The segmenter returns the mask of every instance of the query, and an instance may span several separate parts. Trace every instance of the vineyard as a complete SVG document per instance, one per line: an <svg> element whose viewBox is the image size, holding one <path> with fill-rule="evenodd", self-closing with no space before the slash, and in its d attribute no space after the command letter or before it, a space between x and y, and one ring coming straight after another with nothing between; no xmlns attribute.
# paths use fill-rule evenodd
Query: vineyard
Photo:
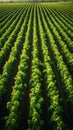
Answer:
<svg viewBox="0 0 73 130"><path fill-rule="evenodd" d="M73 3L62 3L64 2L59 3L12 3L11 4L7 3L3 4L2 2L0 5L0 129L3 130L73 130Z"/></svg>

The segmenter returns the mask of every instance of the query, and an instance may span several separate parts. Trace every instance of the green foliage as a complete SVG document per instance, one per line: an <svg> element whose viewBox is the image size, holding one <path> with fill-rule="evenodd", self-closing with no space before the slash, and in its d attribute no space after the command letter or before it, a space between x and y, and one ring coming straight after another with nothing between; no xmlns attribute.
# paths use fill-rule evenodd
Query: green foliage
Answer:
<svg viewBox="0 0 73 130"><path fill-rule="evenodd" d="M42 79L41 78L40 63L39 57L38 44L37 31L36 26L37 28L36 21L36 7L34 10L34 18L33 33L33 51L32 56L33 54L32 65L32 73L30 83L31 87L32 85L30 96L29 94L30 98L30 109L29 113L28 126L28 130L31 128L33 130L40 130L42 128L43 124L43 120L41 120L41 116L42 110L41 108L43 103L43 98L41 96L41 83Z"/></svg>
<svg viewBox="0 0 73 130"><path fill-rule="evenodd" d="M18 129L18 127L21 117L21 108L22 98L26 96L26 91L28 91L29 93L30 103L29 111L28 124L27 129L30 130L39 130L43 129L44 125L44 121L42 119L43 111L42 107L45 101L44 100L42 96L42 82L44 76L45 80L45 88L47 93L47 97L49 102L48 110L49 114L49 117L53 130L65 130L65 123L62 116L63 114L62 99L59 92L56 79L54 64L56 65L57 73L56 73L60 78L61 82L61 86L64 91L66 97L66 101L68 102L71 107L71 111L73 108L73 81L71 76L73 71L73 21L72 17L73 9L72 5L69 3L68 2L65 6L64 3L49 3L51 4L46 3L40 4L42 3L36 4L28 4L24 3L26 4L18 4L13 7L14 4L9 7L9 10L7 6L3 9L1 9L2 4L1 6L0 4L0 11L2 14L0 13L0 37L1 35L0 42L0 64L1 70L3 66L3 70L0 76L0 103L2 106L3 99L8 89L7 90L8 87L12 87L12 91L11 88L10 89L11 93L10 98L6 105L7 111L8 112L6 117L5 118L5 130L14 130ZM30 72L31 74L30 81L28 80L27 76ZM32 45L32 49L31 56L29 55L30 53L31 43ZM13 87L9 85L11 81L12 80ZM14 72L15 68L17 65L18 62L18 68L16 68L16 72ZM40 55L40 48L42 51L42 55ZM6 13L5 10L7 7L8 11ZM31 64L29 66L30 60L32 60ZM29 69L31 65L31 68L31 72ZM29 88L31 88L30 93ZM69 4L70 4L70 8L69 9ZM13 77L14 79L14 84L13 81ZM22 52L20 51L22 48ZM1 120L3 120L3 116Z"/></svg>
<svg viewBox="0 0 73 130"><path fill-rule="evenodd" d="M30 19L28 25L27 33L26 35L24 44L21 56L20 57L20 62L18 66L18 71L15 77L15 82L13 83L15 83L13 87L12 88L11 98L9 102L7 104L7 108L9 112L8 116L4 119L6 119L6 123L5 127L7 130L12 129L10 130L15 129L16 129L18 125L18 122L20 118L21 113L20 115L20 110L19 110L22 97L24 96L23 89L25 89L27 86L27 82L26 78L28 69L28 62L29 58L28 53L29 49L30 45L29 47L30 40L29 39L27 43L27 38L30 34L29 32L31 31L29 31L31 28L31 26L30 26L32 22L32 8L31 10ZM21 33L19 34L21 34L18 39L19 39L18 42L19 43L21 43L23 37L22 34L24 32L25 26L26 25L24 21L24 25L22 27ZM19 48L19 44L16 44L17 49ZM28 12L26 16L28 19ZM14 53L13 53L14 55L16 54Z"/></svg>

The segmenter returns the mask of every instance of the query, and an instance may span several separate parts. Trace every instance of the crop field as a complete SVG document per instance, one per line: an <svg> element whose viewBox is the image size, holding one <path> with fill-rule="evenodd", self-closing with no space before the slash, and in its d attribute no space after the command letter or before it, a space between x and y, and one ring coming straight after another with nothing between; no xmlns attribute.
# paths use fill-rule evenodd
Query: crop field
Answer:
<svg viewBox="0 0 73 130"><path fill-rule="evenodd" d="M73 130L73 3L65 3L61 2L51 3L30 3L1 3L0 6L0 130Z"/></svg>

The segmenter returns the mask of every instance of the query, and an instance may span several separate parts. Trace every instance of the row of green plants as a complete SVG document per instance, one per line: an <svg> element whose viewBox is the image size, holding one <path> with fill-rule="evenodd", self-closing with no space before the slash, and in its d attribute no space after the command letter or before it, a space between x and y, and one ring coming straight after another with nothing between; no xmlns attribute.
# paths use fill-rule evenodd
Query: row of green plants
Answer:
<svg viewBox="0 0 73 130"><path fill-rule="evenodd" d="M56 12L69 24L72 26L72 20L71 16L70 16L64 12L63 11L59 11L57 10Z"/></svg>
<svg viewBox="0 0 73 130"><path fill-rule="evenodd" d="M66 65L63 60L63 58L59 51L55 41L52 34L52 30L51 32L49 28L48 29L48 24L46 22L43 14L42 13L43 17L42 15L43 20L46 30L47 36L49 40L49 44L51 45L51 50L53 51L55 62L56 60L57 68L62 84L62 88L63 87L65 92L67 96L65 97L67 97L67 101L73 106L73 81L71 76Z"/></svg>
<svg viewBox="0 0 73 130"><path fill-rule="evenodd" d="M17 128L18 127L18 123L20 119L21 113L20 114L20 109L21 101L23 97L25 94L23 91L27 86L27 77L28 67L29 55L28 51L29 53L30 45L31 32L32 22L32 14L33 10L32 8L30 14L29 18L28 27L26 34L26 36L24 40L24 43L21 56L20 57L20 61L18 67L18 71L15 77L14 87L13 85L12 87L12 91L10 99L11 100L7 102L7 108L9 112L8 116L5 117L6 121L6 130L13 130Z"/></svg>
<svg viewBox="0 0 73 130"><path fill-rule="evenodd" d="M62 19L62 13L58 14L60 13L57 11L58 12L54 11L55 14L62 22L69 30L70 28L71 33L73 31L72 26L72 25L65 20L64 17Z"/></svg>
<svg viewBox="0 0 73 130"><path fill-rule="evenodd" d="M23 4L18 4L16 3L12 4L4 3L2 4L1 2L0 7L0 13L1 13L0 17L6 16L7 13L8 15L8 13L13 11L19 8L21 8L25 6L25 5L29 5L27 3ZM4 20L4 19L3 18L3 20Z"/></svg>
<svg viewBox="0 0 73 130"><path fill-rule="evenodd" d="M19 13L20 12L22 11L19 9L14 12L12 12L12 15L9 15L9 18L7 22L5 21L7 20L2 21L4 22L0 24L1 27L0 32L0 36L1 38L4 34L5 32L6 34L6 31L11 25ZM7 18L6 17L6 19L7 19Z"/></svg>
<svg viewBox="0 0 73 130"><path fill-rule="evenodd" d="M56 16L55 11L47 8L49 14L49 10L50 12L53 16L55 18L56 22L58 22L61 27L72 40L73 40L73 31L72 31L64 24L67 22L64 23L60 20L58 16ZM69 20L70 20L70 19L69 18Z"/></svg>
<svg viewBox="0 0 73 130"><path fill-rule="evenodd" d="M68 17L69 15L71 22L73 17L71 8L68 8L64 10L64 14L68 15ZM66 13L65 14L65 12L66 12Z"/></svg>
<svg viewBox="0 0 73 130"><path fill-rule="evenodd" d="M11 34L12 34L15 29L15 28L17 25L17 23L21 15L23 16L23 9L22 12L21 10L19 14L18 12L18 15L16 19L12 22L11 26L9 26L9 28L7 30L5 29L6 30L2 37L0 39L0 48L2 49L6 41L9 39L10 35Z"/></svg>
<svg viewBox="0 0 73 130"><path fill-rule="evenodd" d="M8 18L8 14L10 14L10 13L9 9L7 12L7 10L5 11L1 10L2 8L0 6L0 22L4 22L3 21L7 16ZM12 10L11 11L12 13ZM5 18L4 19L4 17L5 17Z"/></svg>
<svg viewBox="0 0 73 130"><path fill-rule="evenodd" d="M36 19L37 21L36 12L36 5L34 8L34 16L33 31L33 44L32 59L32 66L31 70L32 72L30 81L31 91L29 95L30 99L30 104L29 113L28 126L28 130L41 130L43 127L43 120L41 118L42 111L43 97L41 95L41 91L42 91L41 87L42 77L41 79L42 72L41 74L40 67L41 61L39 59L39 44L37 30L37 24Z"/></svg>
<svg viewBox="0 0 73 130"><path fill-rule="evenodd" d="M15 29L10 36L4 46L4 48L2 48L4 52L2 54L2 49L1 51L2 55L3 55L0 60L0 64L1 64L5 61L6 61L6 62L3 69L3 73L0 77L0 101L1 103L5 94L6 94L7 88L11 79L17 60L18 55L20 55L20 61L18 66L17 73L14 79L14 85L10 87L12 87L12 92L10 98L10 99L7 103L6 110L7 108L8 113L6 117L5 118L6 122L5 126L5 130L13 130L17 129L21 118L21 108L22 98L23 98L25 94L24 92L25 88L30 87L31 90L29 94L30 104L29 110L28 125L28 130L39 130L43 129L44 123L42 119L43 114L42 107L44 100L42 96L42 74L45 75L45 79L46 85L45 87L47 92L48 101L49 103L48 110L50 117L49 117L53 130L65 130L66 128L62 117L63 113L63 109L61 105L62 101L61 96L60 98L59 90L56 88L58 87L56 83L57 82L55 76L54 71L52 68L52 64L55 64L56 64L57 68L57 72L62 84L61 83L62 90L63 88L66 94L67 100L71 105L71 110L73 107L73 81L71 76L68 70L68 68L63 60L63 55L68 58L68 61L71 61L71 56L72 56L64 42L62 40L63 37L61 35L62 32L61 27L57 21L58 26L54 20L53 16L56 17L55 15L50 16L47 8L38 5L31 8L30 6L24 8L22 16L21 14L20 16L21 18L17 24ZM28 64L30 59L29 53L31 46L31 42L33 43L32 59L31 76L31 77L29 85L27 85L27 76L28 78L27 73L29 74ZM43 60L44 58L44 63L42 64L40 60L40 53L39 44L41 44L42 53ZM50 56L50 52L51 52L53 56L55 63L51 60ZM10 51L11 51L8 61L7 62L6 60ZM40 67L43 66L44 70L42 73ZM19 54L22 45L22 52L23 53ZM63 51L62 55L59 50L59 48ZM33 31L33 41L31 41L32 34ZM58 31L60 31L60 36L58 32ZM33 11L34 13L34 18L33 15ZM66 36L66 33L63 35ZM41 39L40 41L37 39ZM72 71L72 67L71 65L71 69ZM40 36L40 38L37 37ZM37 23L38 20L38 25Z"/></svg>
<svg viewBox="0 0 73 130"><path fill-rule="evenodd" d="M8 59L8 57L11 51L12 47L15 44L15 42L17 42L19 38L21 33L21 29L24 23L23 22L24 22L24 19L25 21L28 22L28 21L26 21L27 10L30 11L30 8L28 9L28 7L26 8L25 12L21 15L21 18L16 26L16 28L14 30L7 41L6 42L0 53L0 64L2 66L4 63ZM25 26L25 29L24 32L22 33L23 36L24 32L26 32L26 28L27 28L27 26ZM28 16L29 17L29 16ZM25 24L26 25L26 24Z"/></svg>
<svg viewBox="0 0 73 130"><path fill-rule="evenodd" d="M9 22L10 20L11 22L11 19L15 16L16 12L17 14L20 9L16 9L15 11L11 11L8 13L8 17L5 17L4 21L3 19L2 21L0 24L1 30L0 31L3 30L4 26L7 27L9 26L7 26ZM4 17L1 18L2 20L3 18ZM6 15L7 15L7 14L6 13Z"/></svg>
<svg viewBox="0 0 73 130"><path fill-rule="evenodd" d="M47 18L47 23L48 23L50 27L49 27L52 33L57 45L58 45L59 49L61 52L61 53L63 56L65 60L69 66L72 72L73 68L73 54L71 54L67 47L67 45L63 42L61 37L58 32L56 28L56 26L54 26L54 24L50 21L52 20L48 20L50 19L46 16L48 15L46 14L44 9L43 8L45 15L46 20ZM53 22L55 23L54 19ZM52 19L53 19L53 18L52 17Z"/></svg>
<svg viewBox="0 0 73 130"><path fill-rule="evenodd" d="M57 47L56 44L52 44L51 46L55 56L54 57L57 63L57 68L59 72L60 80L61 78L62 86L63 86L67 96L67 100L71 105L72 103L72 108L73 106L73 81L71 76L66 65L63 60L62 56L59 52Z"/></svg>
<svg viewBox="0 0 73 130"><path fill-rule="evenodd" d="M31 7L30 7L27 12L27 14L23 23L22 28L21 26L21 31L20 31L17 39L14 45L14 47L13 47L8 60L5 64L3 68L3 73L0 77L0 101L2 101L3 97L5 94L7 89L8 83L9 82L13 72L15 65L17 61L17 57L19 53L21 47L23 43L25 36L27 26L29 18L29 12Z"/></svg>
<svg viewBox="0 0 73 130"><path fill-rule="evenodd" d="M64 15L68 17L68 19L69 17L71 21L73 16L72 14L72 10L71 7L67 6L69 7L66 9L60 10L63 14Z"/></svg>
<svg viewBox="0 0 73 130"><path fill-rule="evenodd" d="M59 20L60 24L66 32L69 37L70 35L70 37L73 41L73 30L69 29L69 27L67 27L63 22L62 24L61 20ZM71 22L71 25L73 23L72 20L73 22L72 14L70 14L70 18L67 19ZM71 10L70 10L67 15L68 17L69 13L70 11L71 13ZM66 9L64 14L67 12Z"/></svg>
<svg viewBox="0 0 73 130"><path fill-rule="evenodd" d="M55 15L57 19L55 20L57 20L59 24L66 33L68 36L69 37L73 40L73 31L71 31L71 29L66 26L64 22L63 24L60 19L59 20L55 14L53 15ZM70 20L70 19L69 18L69 20Z"/></svg>
<svg viewBox="0 0 73 130"><path fill-rule="evenodd" d="M8 19L13 13L12 9L11 11L7 12L7 10L5 14L1 14L0 12L0 23L1 23L0 27L2 28L4 26L4 22L7 22L7 18L9 22L9 19ZM1 15L2 15L2 16L1 17Z"/></svg>
<svg viewBox="0 0 73 130"><path fill-rule="evenodd" d="M22 11L23 8L25 11L26 5L23 6L25 7L21 6L23 7L19 6L17 9L16 7L12 9L11 8L7 14L6 12L4 19L3 17L1 18L0 19L1 24L0 25L1 30L0 31L0 35L4 35L2 34L4 33L7 28L8 30L9 25L11 25L13 20L14 20L19 13L21 11ZM28 6L28 5L27 4L27 6Z"/></svg>
<svg viewBox="0 0 73 130"><path fill-rule="evenodd" d="M61 99L59 95L59 92L57 88L56 83L55 76L51 66L52 66L52 62L50 57L47 45L46 37L43 29L43 25L44 24L46 27L46 23L43 15L42 15L42 11L40 8L40 11L38 15L39 27L40 37L41 39L42 49L44 60L44 70L43 72L45 76L46 84L46 88L47 92L48 100L50 104L48 110L50 114L50 119L53 124L53 129L56 130L63 130L65 126L63 120L62 116L63 110L60 104L61 103ZM41 22L43 19L43 23L42 25L42 22ZM41 18L42 17L42 20Z"/></svg>
<svg viewBox="0 0 73 130"><path fill-rule="evenodd" d="M0 6L0 22L3 22L7 17L9 17L9 16L11 13L14 12L15 10L17 10L21 8L22 9L23 7L27 5L25 4L23 6L22 5L18 5L18 4L15 5L15 4L14 5L8 5L8 4L5 6L5 5L2 5ZM5 7L4 6L5 6Z"/></svg>
<svg viewBox="0 0 73 130"><path fill-rule="evenodd" d="M66 43L68 47L71 52L73 52L73 40L72 42L73 37L73 33L69 30L68 30L66 26L65 28L65 25L60 21L62 20L58 20L60 19L54 14L56 13L53 13L50 9L50 11L52 15L51 17L50 15L50 18L52 21L54 25L57 29L57 30L62 38L62 39L65 43L65 45ZM46 10L47 12L48 15L48 10Z"/></svg>
<svg viewBox="0 0 73 130"><path fill-rule="evenodd" d="M9 11L9 9L5 10L6 9L2 10L1 9L0 7L0 12L1 10L0 15L0 23L4 22L4 19L6 22L9 16L10 15L11 15L14 10L14 9L11 8Z"/></svg>

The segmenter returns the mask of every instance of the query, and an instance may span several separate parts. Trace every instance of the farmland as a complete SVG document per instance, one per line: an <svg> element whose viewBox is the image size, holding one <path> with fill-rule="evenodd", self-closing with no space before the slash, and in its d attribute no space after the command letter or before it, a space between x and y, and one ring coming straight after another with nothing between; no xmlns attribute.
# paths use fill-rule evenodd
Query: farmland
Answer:
<svg viewBox="0 0 73 130"><path fill-rule="evenodd" d="M3 130L73 130L73 3L56 2L54 3L30 3L1 3L0 6L0 129Z"/></svg>

